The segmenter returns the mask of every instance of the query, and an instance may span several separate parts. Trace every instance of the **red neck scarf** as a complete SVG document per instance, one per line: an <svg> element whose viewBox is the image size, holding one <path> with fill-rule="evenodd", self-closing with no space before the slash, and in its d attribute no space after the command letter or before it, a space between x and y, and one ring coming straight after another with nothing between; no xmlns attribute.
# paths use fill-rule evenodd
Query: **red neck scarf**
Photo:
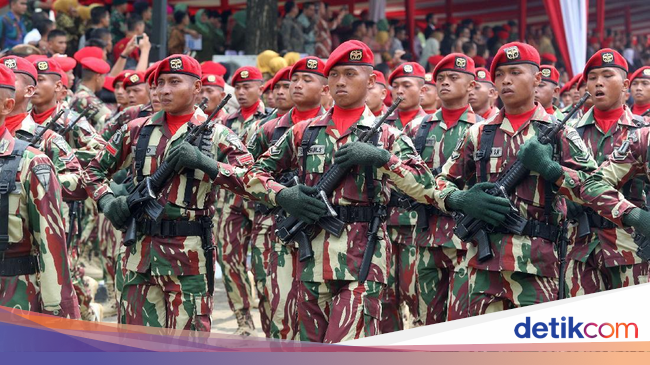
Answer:
<svg viewBox="0 0 650 365"><path fill-rule="evenodd" d="M534 106L530 111L519 114L513 115L506 112L505 115L508 119L512 127L515 132L518 131L525 122L531 119L531 118L535 112L536 108L536 106Z"/></svg>
<svg viewBox="0 0 650 365"><path fill-rule="evenodd" d="M493 107L491 107L487 109L486 112L484 112L481 116L482 118L487 119L488 119L489 115L492 113Z"/></svg>
<svg viewBox="0 0 650 365"><path fill-rule="evenodd" d="M4 123L0 126L0 139L2 138L7 128L6 127Z"/></svg>
<svg viewBox="0 0 650 365"><path fill-rule="evenodd" d="M341 134L348 130L348 128L360 119L362 114L365 109L365 105L358 108L352 109L344 109L336 105L335 104L333 111L332 118L337 129Z"/></svg>
<svg viewBox="0 0 650 365"><path fill-rule="evenodd" d="M383 108L381 107L375 111L372 111L372 112L374 116L378 116L382 114L383 110Z"/></svg>
<svg viewBox="0 0 650 365"><path fill-rule="evenodd" d="M190 120L195 113L191 113L186 115L180 115L176 116L166 113L165 114L165 120L170 131L173 136L182 125L190 121Z"/></svg>
<svg viewBox="0 0 650 365"><path fill-rule="evenodd" d="M413 120L418 113L420 109L419 107L413 110L405 111L397 110L397 114L401 122L404 127Z"/></svg>
<svg viewBox="0 0 650 365"><path fill-rule="evenodd" d="M631 109L632 113L636 115L640 115L644 113L649 109L650 109L650 103L648 104L639 105L634 103Z"/></svg>
<svg viewBox="0 0 650 365"><path fill-rule="evenodd" d="M437 111L436 109L426 110L425 108L424 112L427 114L433 114Z"/></svg>
<svg viewBox="0 0 650 365"><path fill-rule="evenodd" d="M604 133L606 133L616 124L623 114L623 106L616 109L606 111L602 111L594 107L594 118L597 124Z"/></svg>
<svg viewBox="0 0 650 365"><path fill-rule="evenodd" d="M31 114L35 122L40 125L44 123L54 112L56 108L56 104L54 107L42 113L37 114L33 108Z"/></svg>
<svg viewBox="0 0 650 365"><path fill-rule="evenodd" d="M469 105L458 109L448 109L444 107L441 107L443 119L448 128L451 128L455 126L462 115L469 107Z"/></svg>
<svg viewBox="0 0 650 365"><path fill-rule="evenodd" d="M22 122L26 117L29 114L26 112L24 113L19 114L12 116L7 116L5 119L5 125L6 127L12 135L14 135L16 130L19 129L22 124Z"/></svg>
<svg viewBox="0 0 650 365"><path fill-rule="evenodd" d="M258 101L249 107L241 107L241 114L245 121L246 120L256 112L260 103L260 99Z"/></svg>
<svg viewBox="0 0 650 365"><path fill-rule="evenodd" d="M291 115L291 117L293 124L296 124L302 121L307 120L313 118L317 116L320 110L320 106L317 107L309 110L301 111L294 109Z"/></svg>
<svg viewBox="0 0 650 365"><path fill-rule="evenodd" d="M545 108L545 109L547 113L552 115L553 113L554 115L555 111L553 107L553 106L548 107L550 108Z"/></svg>

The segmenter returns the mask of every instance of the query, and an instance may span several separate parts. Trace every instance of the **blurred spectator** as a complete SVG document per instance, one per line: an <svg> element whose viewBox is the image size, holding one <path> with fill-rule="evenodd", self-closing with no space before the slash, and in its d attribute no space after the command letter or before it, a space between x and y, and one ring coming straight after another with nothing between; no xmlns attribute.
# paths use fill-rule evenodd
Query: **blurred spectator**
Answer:
<svg viewBox="0 0 650 365"><path fill-rule="evenodd" d="M389 33L392 39L390 47L388 52L391 56L395 56L397 51L405 51L403 46L402 41L406 39L406 29L403 27L396 28L392 27L389 29L393 30L392 34Z"/></svg>
<svg viewBox="0 0 650 365"><path fill-rule="evenodd" d="M427 38L421 55L419 59L420 64L426 67L426 63L429 57L440 54L440 41L442 40L443 36L442 32L438 31L432 31Z"/></svg>
<svg viewBox="0 0 650 365"><path fill-rule="evenodd" d="M316 13L316 9L315 4L311 2L308 2L303 5L303 9L302 13L298 16L297 20L302 27L302 31L304 36L304 52L311 55L315 54L315 27L317 23L318 19L318 14Z"/></svg>
<svg viewBox="0 0 650 365"><path fill-rule="evenodd" d="M56 0L53 5L54 10L57 12L56 19L56 29L64 31L67 35L68 44L67 49L68 56L72 56L78 48L79 40L82 34L83 24L82 20L79 16L77 9L79 5L77 0Z"/></svg>
<svg viewBox="0 0 650 365"><path fill-rule="evenodd" d="M234 23L231 33L231 38L230 49L237 51L242 51L245 49L246 39L246 12L247 11L243 10L238 12L233 15Z"/></svg>
<svg viewBox="0 0 650 365"><path fill-rule="evenodd" d="M424 35L426 40L428 40L436 29L435 25L434 14L432 13L428 13L425 18L427 25L424 31Z"/></svg>
<svg viewBox="0 0 650 365"><path fill-rule="evenodd" d="M54 22L47 17L47 13L43 12L39 12L33 15L33 22L34 28L25 35L23 42L26 44L30 44L35 46L39 46L41 39L47 39L47 35L50 30L54 28Z"/></svg>
<svg viewBox="0 0 650 365"><path fill-rule="evenodd" d="M145 23L145 34L152 34L152 10L150 4L145 0L139 0L134 3L134 14L141 17Z"/></svg>
<svg viewBox="0 0 650 365"><path fill-rule="evenodd" d="M280 49L284 51L293 51L301 53L305 53L304 44L304 39L302 27L296 18L297 18L299 10L293 1L287 1L284 6L285 10L285 16L282 22L280 34L281 45Z"/></svg>
<svg viewBox="0 0 650 365"><path fill-rule="evenodd" d="M87 27L83 35L80 40L79 45L80 49L86 46L86 40L90 38L90 34L96 29L101 28L109 29L110 23L110 14L106 8L102 6L95 6L90 11L90 23Z"/></svg>
<svg viewBox="0 0 650 365"><path fill-rule="evenodd" d="M209 20L213 34L214 49L216 54L225 54L226 37L222 28L222 24L220 15L218 11L209 11L208 14Z"/></svg>
<svg viewBox="0 0 650 365"><path fill-rule="evenodd" d="M354 40L363 41L366 35L366 26L364 22L360 20L355 20L352 24L351 30L352 29L350 40Z"/></svg>
<svg viewBox="0 0 650 365"><path fill-rule="evenodd" d="M107 56L112 54L113 45L113 41L111 32L106 28L97 28L90 34L90 38L86 41L86 46L95 46L104 49L106 53L106 59L110 64L112 57Z"/></svg>
<svg viewBox="0 0 650 365"><path fill-rule="evenodd" d="M553 37L553 33L550 25L545 25L542 29L542 34L539 42L539 46L538 50L540 54L549 54L556 55L555 49L552 42Z"/></svg>
<svg viewBox="0 0 650 365"><path fill-rule="evenodd" d="M186 47L185 34L190 34L193 38L198 38L199 33L194 30L187 28L190 23L189 15L185 12L181 11L175 11L174 14L175 25L172 29L168 41L168 54L182 54L186 52Z"/></svg>
<svg viewBox="0 0 650 365"><path fill-rule="evenodd" d="M318 21L316 24L315 33L315 37L316 43L314 56L321 58L328 58L332 49L332 37L330 31L330 24L328 21L328 5L321 1L317 7Z"/></svg>
<svg viewBox="0 0 650 365"><path fill-rule="evenodd" d="M9 11L2 18L0 22L0 40L1 42L0 49L11 48L17 45L22 44L26 33L25 21L24 23L23 16L27 10L27 0L10 0Z"/></svg>
<svg viewBox="0 0 650 365"><path fill-rule="evenodd" d="M125 37L127 32L126 15L128 8L127 0L113 0L112 11L110 16L111 26L111 31L114 40L118 41Z"/></svg>
<svg viewBox="0 0 650 365"><path fill-rule="evenodd" d="M113 47L112 54L113 52L113 62L115 62L122 54L132 37L141 37L144 33L145 23L143 19L136 15L131 15L127 20L127 29L126 36L117 42ZM126 68L134 68L139 58L139 49L135 48L128 56ZM136 39L136 45L140 42Z"/></svg>
<svg viewBox="0 0 650 365"><path fill-rule="evenodd" d="M47 39L48 41L48 49L47 54L49 58L54 54L66 54L66 50L68 45L67 42L67 35L65 31L58 29L54 29L49 32Z"/></svg>

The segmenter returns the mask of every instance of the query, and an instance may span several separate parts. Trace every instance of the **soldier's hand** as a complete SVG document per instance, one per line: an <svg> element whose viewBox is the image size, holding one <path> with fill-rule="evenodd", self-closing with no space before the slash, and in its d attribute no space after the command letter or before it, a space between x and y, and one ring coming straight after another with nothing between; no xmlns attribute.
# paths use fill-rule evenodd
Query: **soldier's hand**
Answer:
<svg viewBox="0 0 650 365"><path fill-rule="evenodd" d="M276 197L276 203L286 211L290 215L302 220L306 223L313 223L327 214L327 208L324 202L311 196L317 194L317 189L316 188L303 185L297 185L291 187L282 189Z"/></svg>
<svg viewBox="0 0 650 365"><path fill-rule="evenodd" d="M344 145L336 152L334 162L341 165L342 168L347 169L355 165L362 166L369 166L380 167L387 163L391 155L389 151L377 147L368 143L356 141Z"/></svg>
<svg viewBox="0 0 650 365"><path fill-rule="evenodd" d="M461 211L467 215L485 222L493 226L498 226L505 221L506 216L511 210L509 201L503 197L499 197L488 194L486 191L495 188L494 183L478 183L468 190L464 191L456 191L450 194L446 201L447 206L452 210Z"/></svg>
<svg viewBox="0 0 650 365"><path fill-rule="evenodd" d="M517 157L529 170L537 172L546 180L554 183L563 173L561 166L557 162L553 160L553 146L550 144L543 144L536 138L531 138L520 147Z"/></svg>
<svg viewBox="0 0 650 365"><path fill-rule="evenodd" d="M203 171L214 179L218 173L218 163L214 160L201 152L199 148L185 141L183 142L169 151L167 160L173 167L175 171L179 171L184 168L191 169L198 169Z"/></svg>
<svg viewBox="0 0 650 365"><path fill-rule="evenodd" d="M107 194L98 201L99 208L114 226L119 229L123 228L126 224L131 215L127 202L127 196L122 196L116 197L111 194Z"/></svg>

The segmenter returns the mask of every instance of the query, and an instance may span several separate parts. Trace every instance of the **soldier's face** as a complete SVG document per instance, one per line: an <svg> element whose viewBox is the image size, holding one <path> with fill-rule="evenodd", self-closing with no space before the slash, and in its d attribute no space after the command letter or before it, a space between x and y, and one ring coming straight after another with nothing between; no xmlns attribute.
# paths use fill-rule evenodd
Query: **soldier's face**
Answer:
<svg viewBox="0 0 650 365"><path fill-rule="evenodd" d="M468 99L470 91L474 88L475 83L470 75L453 71L441 71L436 76L436 81L438 96L442 102L443 106L445 106L460 101Z"/></svg>
<svg viewBox="0 0 650 365"><path fill-rule="evenodd" d="M273 108L275 108L275 104L274 95L272 90L268 89L269 90L265 91L264 96L265 103L268 107Z"/></svg>
<svg viewBox="0 0 650 365"><path fill-rule="evenodd" d="M115 86L115 90L114 93L117 103L123 107L126 107L129 103L127 95L122 82L117 82Z"/></svg>
<svg viewBox="0 0 650 365"><path fill-rule="evenodd" d="M491 85L484 82L476 82L474 88L470 91L469 96L469 103L474 111L484 110L485 108L489 107L490 97L490 93Z"/></svg>
<svg viewBox="0 0 650 365"><path fill-rule="evenodd" d="M328 83L331 95L334 100L335 104L345 109L350 109L357 108L365 104L368 91L371 87L374 87L376 76L370 71L366 70L362 67L358 66L341 65L333 67L329 72L328 77Z"/></svg>
<svg viewBox="0 0 650 365"><path fill-rule="evenodd" d="M154 112L157 112L163 109L157 92L156 85L152 85L151 87L150 85L150 99L152 104L152 108Z"/></svg>
<svg viewBox="0 0 650 365"><path fill-rule="evenodd" d="M577 103L580 99L581 98L580 93L577 87L577 85L575 85L571 87L570 92L572 96L572 104L573 104Z"/></svg>
<svg viewBox="0 0 650 365"><path fill-rule="evenodd" d="M623 92L628 88L629 82L618 69L610 67L592 69L587 76L587 80L586 84L588 90L591 95L591 100L597 109L605 111L618 108L622 105L621 101Z"/></svg>
<svg viewBox="0 0 650 365"><path fill-rule="evenodd" d="M248 81L246 82L239 82L234 85L236 98L241 107L249 107L253 105L260 99L261 93L261 83L258 81Z"/></svg>
<svg viewBox="0 0 650 365"><path fill-rule="evenodd" d="M564 106L567 106L572 104L573 102L573 97L571 93L569 92L564 92L566 93L562 94L561 99Z"/></svg>
<svg viewBox="0 0 650 365"><path fill-rule="evenodd" d="M298 108L314 108L318 106L324 93L327 92L327 87L324 83L324 79L321 77L313 74L302 72L297 72L292 75L290 90L290 95L292 100Z"/></svg>
<svg viewBox="0 0 650 365"><path fill-rule="evenodd" d="M382 106L387 95L387 89L382 85L375 83L375 86L368 91L368 95L366 100L366 104L371 111L375 112L381 109Z"/></svg>
<svg viewBox="0 0 650 365"><path fill-rule="evenodd" d="M505 107L515 108L526 105L534 100L534 92L535 88L541 81L541 72L537 72L533 71L533 66L525 64L517 65L504 65L497 68L495 74L495 85L503 102Z"/></svg>
<svg viewBox="0 0 650 365"><path fill-rule="evenodd" d="M557 87L555 84L546 81L542 81L535 89L535 101L542 105L545 108L549 108L552 104L554 96L556 95Z"/></svg>
<svg viewBox="0 0 650 365"><path fill-rule="evenodd" d="M128 97L128 101L130 106L145 104L149 103L150 100L148 86L145 84L141 84L137 85L131 86L126 89L126 92Z"/></svg>
<svg viewBox="0 0 650 365"><path fill-rule="evenodd" d="M60 77L53 75L38 75L36 89L33 97L32 98L32 104L38 106L47 104L53 101L56 97L57 93L61 87L56 86L60 84Z"/></svg>
<svg viewBox="0 0 650 365"><path fill-rule="evenodd" d="M54 39L48 41L50 48L51 52L53 53L64 54L67 48L67 38L64 36L59 36L57 37L52 38Z"/></svg>
<svg viewBox="0 0 650 365"><path fill-rule="evenodd" d="M430 110L435 109L438 99L438 94L436 86L429 84L425 83L420 103L423 109Z"/></svg>
<svg viewBox="0 0 650 365"><path fill-rule="evenodd" d="M631 84L630 91L635 103L640 105L642 104L646 104L650 103L650 80L642 78L636 78Z"/></svg>
<svg viewBox="0 0 650 365"><path fill-rule="evenodd" d="M412 110L418 108L420 104L420 99L423 91L422 88L423 84L419 79L410 77L401 77L392 81L392 95L395 100L398 96L404 99L398 106L398 110Z"/></svg>
<svg viewBox="0 0 650 365"><path fill-rule="evenodd" d="M201 95L202 98L208 98L208 104L206 110L210 112L215 110L224 97L225 93L220 87L216 86L202 86Z"/></svg>
<svg viewBox="0 0 650 365"><path fill-rule="evenodd" d="M290 81L278 81L274 86L273 91L275 106L277 109L285 112L292 108L294 104L290 96Z"/></svg>
<svg viewBox="0 0 650 365"><path fill-rule="evenodd" d="M185 115L194 108L194 101L200 92L201 86L200 81L193 77L188 75L170 73L160 75L157 80L157 90L161 105L164 111L173 115Z"/></svg>

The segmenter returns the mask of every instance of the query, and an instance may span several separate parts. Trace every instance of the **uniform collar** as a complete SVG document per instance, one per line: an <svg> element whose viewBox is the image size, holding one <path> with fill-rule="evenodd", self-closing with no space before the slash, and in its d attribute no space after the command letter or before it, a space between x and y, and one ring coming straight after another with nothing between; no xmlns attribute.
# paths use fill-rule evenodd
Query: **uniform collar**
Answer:
<svg viewBox="0 0 650 365"><path fill-rule="evenodd" d="M470 104L466 111L459 117L459 122L463 122L471 124L476 124L476 115ZM447 125L443 119L442 108L439 108L432 116L432 121L441 122L440 126L445 130L449 129Z"/></svg>
<svg viewBox="0 0 650 365"><path fill-rule="evenodd" d="M513 127L505 116L505 108L502 108L496 116L492 120L487 122L487 124L491 124L500 125L500 129L510 136L515 136L518 132L526 130L531 121L540 122L540 123L549 124L552 122L552 118L546 111L539 103L535 103L535 111L530 119L524 123L518 131L513 130Z"/></svg>
<svg viewBox="0 0 650 365"><path fill-rule="evenodd" d="M574 128L578 128L583 127L590 125L596 125L594 115L594 111L595 107L592 106L578 121L574 126ZM633 120L634 117L630 109L627 105L623 105L623 113L620 119L618 120L617 125L625 126L630 127L637 127Z"/></svg>
<svg viewBox="0 0 650 365"><path fill-rule="evenodd" d="M317 118L315 120L311 125L314 126L326 126L326 133L336 139L341 138L350 134L354 128L359 126L366 127L370 128L373 124L376 118L370 109L366 105L360 119L344 132L342 134L337 129L332 119L333 107L328 112Z"/></svg>
<svg viewBox="0 0 650 365"><path fill-rule="evenodd" d="M162 126L163 134L165 137L173 141L184 135L187 131L187 123L181 126L176 133L172 135L170 130L164 122L164 111L162 110L151 116L150 120L145 125L151 125ZM203 123L207 118L204 112L200 109L195 107L195 110L193 115L189 122L195 125L199 125Z"/></svg>

